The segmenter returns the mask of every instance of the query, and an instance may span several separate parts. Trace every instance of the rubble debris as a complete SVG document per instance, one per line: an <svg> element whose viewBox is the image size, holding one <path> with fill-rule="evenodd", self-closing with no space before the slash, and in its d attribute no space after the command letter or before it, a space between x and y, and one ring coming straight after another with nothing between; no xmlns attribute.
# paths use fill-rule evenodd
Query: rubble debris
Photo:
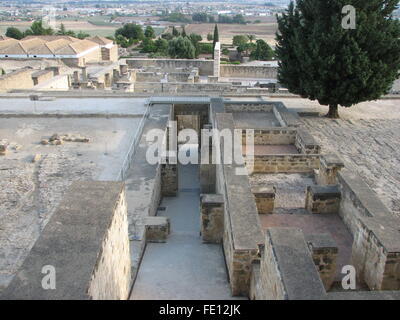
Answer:
<svg viewBox="0 0 400 320"><path fill-rule="evenodd" d="M0 156L2 156L6 155L8 146L9 144L7 140L6 139L2 139L2 141L0 138Z"/></svg>
<svg viewBox="0 0 400 320"><path fill-rule="evenodd" d="M41 142L42 145L52 144L53 145L60 145L64 143L62 142L74 142L87 143L91 142L89 138L78 135L68 134L60 135L56 133L55 133L48 139L43 139Z"/></svg>
<svg viewBox="0 0 400 320"><path fill-rule="evenodd" d="M40 155L42 154L35 154L33 157L32 162L34 163L40 161L42 156Z"/></svg>
<svg viewBox="0 0 400 320"><path fill-rule="evenodd" d="M0 146L0 156L2 156L6 155L7 149L7 144L3 143L1 143Z"/></svg>

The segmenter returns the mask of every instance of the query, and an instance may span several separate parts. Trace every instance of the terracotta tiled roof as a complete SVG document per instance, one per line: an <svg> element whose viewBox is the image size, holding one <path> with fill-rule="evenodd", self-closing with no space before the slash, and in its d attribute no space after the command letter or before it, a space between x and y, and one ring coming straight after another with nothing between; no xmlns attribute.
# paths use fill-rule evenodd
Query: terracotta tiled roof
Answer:
<svg viewBox="0 0 400 320"><path fill-rule="evenodd" d="M88 38L88 40L95 42L101 45L105 45L113 43L113 41L104 37L96 36L94 37Z"/></svg>
<svg viewBox="0 0 400 320"><path fill-rule="evenodd" d="M78 54L88 50L95 47L98 47L98 44L94 42L87 40L82 40L80 41L71 43L67 46L60 49L55 52L58 54L68 55L71 54Z"/></svg>
<svg viewBox="0 0 400 320"><path fill-rule="evenodd" d="M0 48L8 47L9 46L14 44L18 42L18 40L12 38L8 38L8 39L1 40L0 43Z"/></svg>

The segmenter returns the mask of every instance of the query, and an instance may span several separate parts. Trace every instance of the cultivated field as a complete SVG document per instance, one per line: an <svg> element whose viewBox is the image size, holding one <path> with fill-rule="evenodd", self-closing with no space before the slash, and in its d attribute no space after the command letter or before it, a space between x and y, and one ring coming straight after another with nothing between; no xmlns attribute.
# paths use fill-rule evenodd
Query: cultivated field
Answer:
<svg viewBox="0 0 400 320"><path fill-rule="evenodd" d="M241 25L242 24L218 24L220 40L223 44L232 44L232 40L233 36L238 35L255 35L257 39L261 39L265 40L268 44L273 45L275 44L275 34L277 30L277 25L275 17L262 17L263 19L260 18L261 22L262 23ZM208 33L213 33L214 28L214 24L205 23L201 24L189 24L186 28L186 33L197 33L202 35L203 39L206 39Z"/></svg>

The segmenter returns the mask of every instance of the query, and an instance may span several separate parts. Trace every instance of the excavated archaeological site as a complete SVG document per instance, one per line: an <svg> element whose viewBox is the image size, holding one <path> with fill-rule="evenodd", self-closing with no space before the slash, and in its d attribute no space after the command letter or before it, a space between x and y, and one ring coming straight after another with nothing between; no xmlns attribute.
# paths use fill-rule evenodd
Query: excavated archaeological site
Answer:
<svg viewBox="0 0 400 320"><path fill-rule="evenodd" d="M276 85L276 67L251 65L219 65L220 49L216 44L215 60L128 59L119 62L75 67L70 75L56 75L60 70L51 68L44 73L29 69L2 77L2 88L8 88L9 82L25 84L20 88L0 95L0 299L164 299L341 300L364 299L400 299L400 132L399 99L394 95L339 111L342 117L334 121L323 116L327 108L290 94ZM226 140L200 135L198 141L188 144L178 133L190 128L199 134L203 130L212 130L238 136L239 143L229 150ZM56 288L47 291L42 286L43 268L55 268ZM200 164L176 162L176 153L199 154ZM343 286L347 269L354 273L354 287ZM149 161L149 152L156 141L165 152L152 152L155 162ZM223 161L234 151L236 157L233 163ZM253 155L246 152L252 148L247 133L254 138ZM39 81L45 73L54 73L55 77ZM33 85L32 71L39 82Z"/></svg>

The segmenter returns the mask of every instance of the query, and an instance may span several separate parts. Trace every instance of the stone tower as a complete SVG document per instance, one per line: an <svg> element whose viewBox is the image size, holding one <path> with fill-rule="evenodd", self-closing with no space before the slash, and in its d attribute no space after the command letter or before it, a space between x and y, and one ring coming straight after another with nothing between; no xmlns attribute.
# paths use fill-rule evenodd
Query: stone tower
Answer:
<svg viewBox="0 0 400 320"><path fill-rule="evenodd" d="M215 44L214 53L214 72L213 76L219 78L220 76L220 66L221 50L221 46L220 42L218 42Z"/></svg>

